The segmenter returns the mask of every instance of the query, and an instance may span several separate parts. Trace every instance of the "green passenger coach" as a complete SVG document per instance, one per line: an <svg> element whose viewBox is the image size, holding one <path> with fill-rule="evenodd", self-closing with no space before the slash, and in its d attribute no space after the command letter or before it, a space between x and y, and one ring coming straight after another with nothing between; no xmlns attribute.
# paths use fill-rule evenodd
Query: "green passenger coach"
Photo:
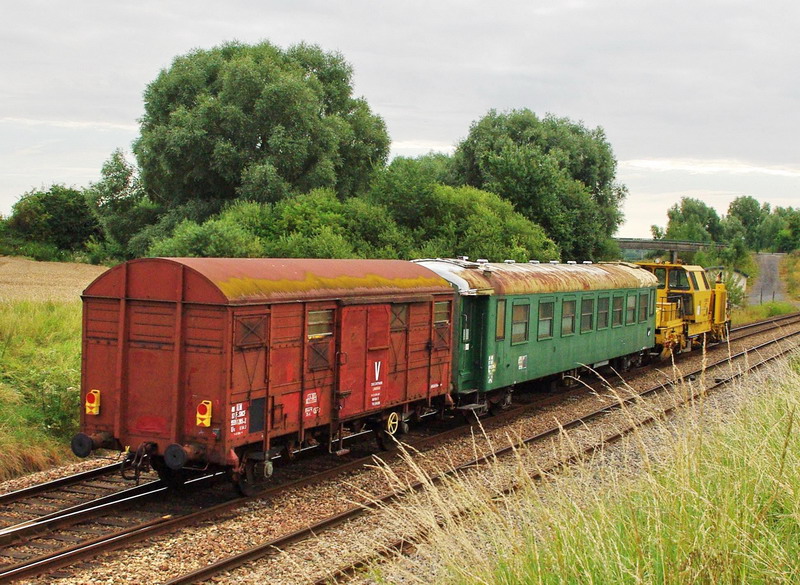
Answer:
<svg viewBox="0 0 800 585"><path fill-rule="evenodd" d="M454 316L453 394L460 406L474 410L479 414L508 399L514 385L526 381L573 374L583 367L598 367L609 364L625 370L644 356L654 347L655 308L657 279L648 271L629 263L563 264L473 262L459 259L437 259L416 261L449 281L458 293Z"/></svg>

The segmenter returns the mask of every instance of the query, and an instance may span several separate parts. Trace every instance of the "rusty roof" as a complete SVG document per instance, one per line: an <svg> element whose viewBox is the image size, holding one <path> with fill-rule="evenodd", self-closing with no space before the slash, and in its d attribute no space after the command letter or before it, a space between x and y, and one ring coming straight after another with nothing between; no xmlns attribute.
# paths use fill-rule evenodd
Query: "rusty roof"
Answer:
<svg viewBox="0 0 800 585"><path fill-rule="evenodd" d="M455 285L461 294L493 294L504 295L640 288L657 286L657 279L652 273L636 265L623 262L588 264L514 263L502 263L474 262L451 259L419 260L415 262L430 269Z"/></svg>
<svg viewBox="0 0 800 585"><path fill-rule="evenodd" d="M174 299L183 282L183 299L189 301L240 304L283 301L335 299L355 296L408 295L454 292L449 283L423 266L399 260L230 258L144 258L129 261L110 270L92 283L84 292L84 296L96 296L163 299ZM176 276L182 271L186 272L186 278Z"/></svg>

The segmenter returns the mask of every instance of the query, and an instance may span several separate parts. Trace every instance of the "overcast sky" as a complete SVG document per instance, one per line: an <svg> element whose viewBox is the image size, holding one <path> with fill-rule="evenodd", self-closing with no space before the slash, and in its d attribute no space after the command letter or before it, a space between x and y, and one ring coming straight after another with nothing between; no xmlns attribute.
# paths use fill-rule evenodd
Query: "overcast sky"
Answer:
<svg viewBox="0 0 800 585"><path fill-rule="evenodd" d="M14 202L26 191L55 183L81 187L99 179L99 168L116 147L130 151L143 110L142 91L177 55L235 40L252 44L266 39L285 48L302 40L342 54L354 69L354 88L387 123L394 155L414 156L432 150L449 152L489 109L529 108L539 115L554 114L603 128L619 162L617 178L629 188L621 237L650 237L650 224L666 225L666 210L683 196L698 197L724 214L731 199L746 194L778 206L800 206L800 7L796 2L607 0L603 1L362 1L300 0L135 2L3 0L0 13L0 214L8 215Z"/></svg>

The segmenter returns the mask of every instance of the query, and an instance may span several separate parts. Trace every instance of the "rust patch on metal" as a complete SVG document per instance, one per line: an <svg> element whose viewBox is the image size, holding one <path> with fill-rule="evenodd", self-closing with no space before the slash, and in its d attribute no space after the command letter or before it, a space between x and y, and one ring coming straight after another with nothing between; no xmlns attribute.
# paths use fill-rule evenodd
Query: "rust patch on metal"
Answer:
<svg viewBox="0 0 800 585"><path fill-rule="evenodd" d="M278 259L211 259L182 258L170 260L183 264L199 273L222 292L230 302L242 302L276 300L299 300L397 293L404 294L442 292L453 292L449 283L430 270L410 262L396 260Z"/></svg>
<svg viewBox="0 0 800 585"><path fill-rule="evenodd" d="M462 293L506 295L567 292L655 287L658 281L652 273L636 265L625 263L571 264L489 263L478 263L455 260L433 260L419 262L460 287Z"/></svg>
<svg viewBox="0 0 800 585"><path fill-rule="evenodd" d="M375 294L383 291L390 292L394 291L417 292L442 289L442 280L432 275L428 278L389 278L375 274L368 274L360 277L354 276L325 277L309 273L301 280L279 279L261 279L238 277L215 283L227 298L232 299L260 299L267 298L276 299L289 298L293 299L320 296L337 296L342 293L353 294Z"/></svg>

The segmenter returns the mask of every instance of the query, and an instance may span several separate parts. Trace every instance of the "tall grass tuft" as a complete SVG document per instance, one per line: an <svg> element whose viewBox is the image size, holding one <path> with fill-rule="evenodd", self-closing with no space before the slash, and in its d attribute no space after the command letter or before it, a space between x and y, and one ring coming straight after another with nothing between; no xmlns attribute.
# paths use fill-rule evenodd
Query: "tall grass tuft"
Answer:
<svg viewBox="0 0 800 585"><path fill-rule="evenodd" d="M67 457L66 439L77 429L79 406L80 350L81 307L79 302L66 303L20 301L0 303L0 448L3 455L0 459L0 480L25 472L44 468Z"/></svg>
<svg viewBox="0 0 800 585"><path fill-rule="evenodd" d="M745 407L708 414L702 401L693 406L679 427L667 421L660 430L642 431L629 443L642 446L626 464L591 464L570 469L555 481L540 483L532 480L527 455L521 450L514 464L494 465L480 474L465 474L411 497L402 509L393 513L396 524L406 527L408 538L420 542L416 566L401 578L409 582L512 584L517 583L675 584L698 583L800 583L800 398L799 359L782 365L764 392L748 401ZM742 381L740 391L766 387L762 379ZM513 482L517 489L510 494L503 491ZM662 456L653 457L651 447Z"/></svg>

